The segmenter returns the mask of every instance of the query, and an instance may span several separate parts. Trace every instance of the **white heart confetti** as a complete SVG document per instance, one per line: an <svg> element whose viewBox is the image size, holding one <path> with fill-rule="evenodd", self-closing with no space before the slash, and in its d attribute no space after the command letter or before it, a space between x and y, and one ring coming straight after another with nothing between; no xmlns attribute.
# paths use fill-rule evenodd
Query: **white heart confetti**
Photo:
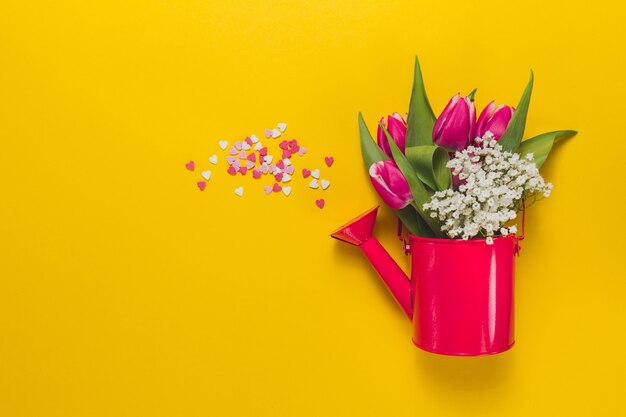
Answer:
<svg viewBox="0 0 626 417"><path fill-rule="evenodd" d="M215 163L216 165L218 160L217 155L213 154L215 155L213 155L208 159L209 161L210 162L215 165Z"/></svg>
<svg viewBox="0 0 626 417"><path fill-rule="evenodd" d="M264 157L264 162L268 163L269 164L273 161L273 157L272 155L268 155Z"/></svg>
<svg viewBox="0 0 626 417"><path fill-rule="evenodd" d="M320 173L319 169L314 169L316 170L311 171L311 176L314 178L319 179Z"/></svg>
<svg viewBox="0 0 626 417"><path fill-rule="evenodd" d="M278 123L277 125L280 131L280 132L284 132L286 130L287 126L287 124L285 123Z"/></svg>
<svg viewBox="0 0 626 417"><path fill-rule="evenodd" d="M258 143L259 142L259 138L254 134L253 133L250 137L250 138L254 144Z"/></svg>
<svg viewBox="0 0 626 417"><path fill-rule="evenodd" d="M272 138L277 138L281 136L281 132L277 129L272 129L271 134Z"/></svg>
<svg viewBox="0 0 626 417"><path fill-rule="evenodd" d="M288 166L292 164L289 158L285 158L284 160L283 158L283 162L285 166Z"/></svg>
<svg viewBox="0 0 626 417"><path fill-rule="evenodd" d="M235 194L241 197L243 196L244 190L242 186L239 187L234 190L234 192Z"/></svg>
<svg viewBox="0 0 626 417"><path fill-rule="evenodd" d="M242 145L242 150L249 150L251 148L250 144L246 143L248 142L243 142Z"/></svg>
<svg viewBox="0 0 626 417"><path fill-rule="evenodd" d="M290 181L292 177L290 177L292 176L286 173L283 173L282 182L285 183Z"/></svg>
<svg viewBox="0 0 626 417"><path fill-rule="evenodd" d="M225 150L228 145L228 141L224 140L222 140L218 142L219 147L223 150Z"/></svg>
<svg viewBox="0 0 626 417"><path fill-rule="evenodd" d="M201 173L201 175L204 179L208 181L209 180L211 176L211 172L210 170L206 170Z"/></svg>
<svg viewBox="0 0 626 417"><path fill-rule="evenodd" d="M321 182L321 186L323 190L325 190L330 186L330 182L327 180L322 179Z"/></svg>
<svg viewBox="0 0 626 417"><path fill-rule="evenodd" d="M282 187L282 192L286 195L284 196L289 196L291 192L291 187L289 186L284 186L286 187Z"/></svg>
<svg viewBox="0 0 626 417"><path fill-rule="evenodd" d="M317 178L310 181L309 187L313 189L317 189L319 186Z"/></svg>
<svg viewBox="0 0 626 417"><path fill-rule="evenodd" d="M260 150L262 148L262 144L260 142L256 142L253 148L256 151Z"/></svg>

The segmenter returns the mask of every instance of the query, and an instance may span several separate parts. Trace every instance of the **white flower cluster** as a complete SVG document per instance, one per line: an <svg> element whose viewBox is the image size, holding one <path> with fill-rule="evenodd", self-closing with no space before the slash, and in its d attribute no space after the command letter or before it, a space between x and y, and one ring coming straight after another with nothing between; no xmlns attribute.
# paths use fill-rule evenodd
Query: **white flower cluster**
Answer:
<svg viewBox="0 0 626 417"><path fill-rule="evenodd" d="M483 137L475 139L476 146L470 146L461 151L457 151L454 158L449 161L447 165L461 182L457 190L449 189L435 193L429 203L424 204L423 209L429 211L432 218L437 218L443 223L441 229L451 238L468 239L480 235L487 237L487 243L492 244L494 235L504 235L517 232L516 226L504 227L506 223L516 218L521 201L529 196L539 194L548 197L552 189L552 183L545 183L534 162L532 154L528 154L524 160L519 154L503 151L491 133L487 132Z"/></svg>

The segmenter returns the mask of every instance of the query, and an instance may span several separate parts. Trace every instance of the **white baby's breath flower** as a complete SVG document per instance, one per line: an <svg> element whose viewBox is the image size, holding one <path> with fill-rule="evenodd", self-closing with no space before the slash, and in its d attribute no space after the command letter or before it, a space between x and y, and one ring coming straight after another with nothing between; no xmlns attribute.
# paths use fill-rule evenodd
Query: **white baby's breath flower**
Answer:
<svg viewBox="0 0 626 417"><path fill-rule="evenodd" d="M429 203L424 204L423 209L429 211L430 216L438 219L444 224L441 228L449 237L467 239L481 235L487 237L488 243L493 241L493 236L497 233L505 235L518 233L515 225L507 229L504 225L517 217L517 210L522 199L532 195L540 195L549 196L553 188L551 183L545 183L534 162L532 154L528 154L523 158L518 154L505 151L495 141L491 132L487 132L483 137L474 139L476 146L468 146L464 151L457 151L447 165L462 182L457 190L449 189L435 193Z"/></svg>

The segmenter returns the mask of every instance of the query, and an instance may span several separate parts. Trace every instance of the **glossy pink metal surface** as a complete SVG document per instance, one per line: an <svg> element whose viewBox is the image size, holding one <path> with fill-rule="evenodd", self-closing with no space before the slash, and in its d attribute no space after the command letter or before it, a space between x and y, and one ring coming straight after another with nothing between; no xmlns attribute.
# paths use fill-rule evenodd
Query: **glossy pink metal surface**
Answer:
<svg viewBox="0 0 626 417"><path fill-rule="evenodd" d="M412 319L411 298L411 284L406 274L398 265L372 234L378 207L376 207L358 217L340 228L331 234L331 237L358 246L363 252L374 267L407 316Z"/></svg>
<svg viewBox="0 0 626 417"><path fill-rule="evenodd" d="M414 292L414 328L413 341L419 347L430 352L448 355L471 356L493 354L508 350L514 343L514 256L516 242L514 236L496 237L492 245L487 245L484 239L459 240L447 239L430 239L411 236L412 272L411 276Z"/></svg>
<svg viewBox="0 0 626 417"><path fill-rule="evenodd" d="M499 353L510 348L514 342L513 326L514 270L514 257L516 241L514 236L496 237L492 245L487 245L484 239L461 240L453 239L435 239L410 236L412 266L410 280L389 254L372 235L377 210L377 206L338 229L330 236L360 247L370 261L413 324L413 341L419 347L430 352L446 355L463 356L473 356Z"/></svg>

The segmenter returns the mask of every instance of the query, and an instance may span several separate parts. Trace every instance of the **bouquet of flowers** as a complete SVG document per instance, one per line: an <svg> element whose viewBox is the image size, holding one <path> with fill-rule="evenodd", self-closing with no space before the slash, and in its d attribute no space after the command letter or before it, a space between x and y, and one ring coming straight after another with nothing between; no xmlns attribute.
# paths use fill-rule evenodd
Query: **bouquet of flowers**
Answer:
<svg viewBox="0 0 626 417"><path fill-rule="evenodd" d="M407 230L415 236L458 239L485 238L490 245L494 237L517 233L514 221L529 199L533 201L551 195L552 184L544 180L539 171L557 141L573 136L578 132L571 130L562 130L545 133L522 141L533 84L533 72L516 108L492 101L482 110L477 121L474 100L475 90L465 97L455 94L437 119L431 108L425 90L419 62L416 56L413 87L408 114L404 117L397 112L379 121L375 143L361 114L359 118L360 139L363 158L368 169L372 184L385 203L394 209Z"/></svg>

